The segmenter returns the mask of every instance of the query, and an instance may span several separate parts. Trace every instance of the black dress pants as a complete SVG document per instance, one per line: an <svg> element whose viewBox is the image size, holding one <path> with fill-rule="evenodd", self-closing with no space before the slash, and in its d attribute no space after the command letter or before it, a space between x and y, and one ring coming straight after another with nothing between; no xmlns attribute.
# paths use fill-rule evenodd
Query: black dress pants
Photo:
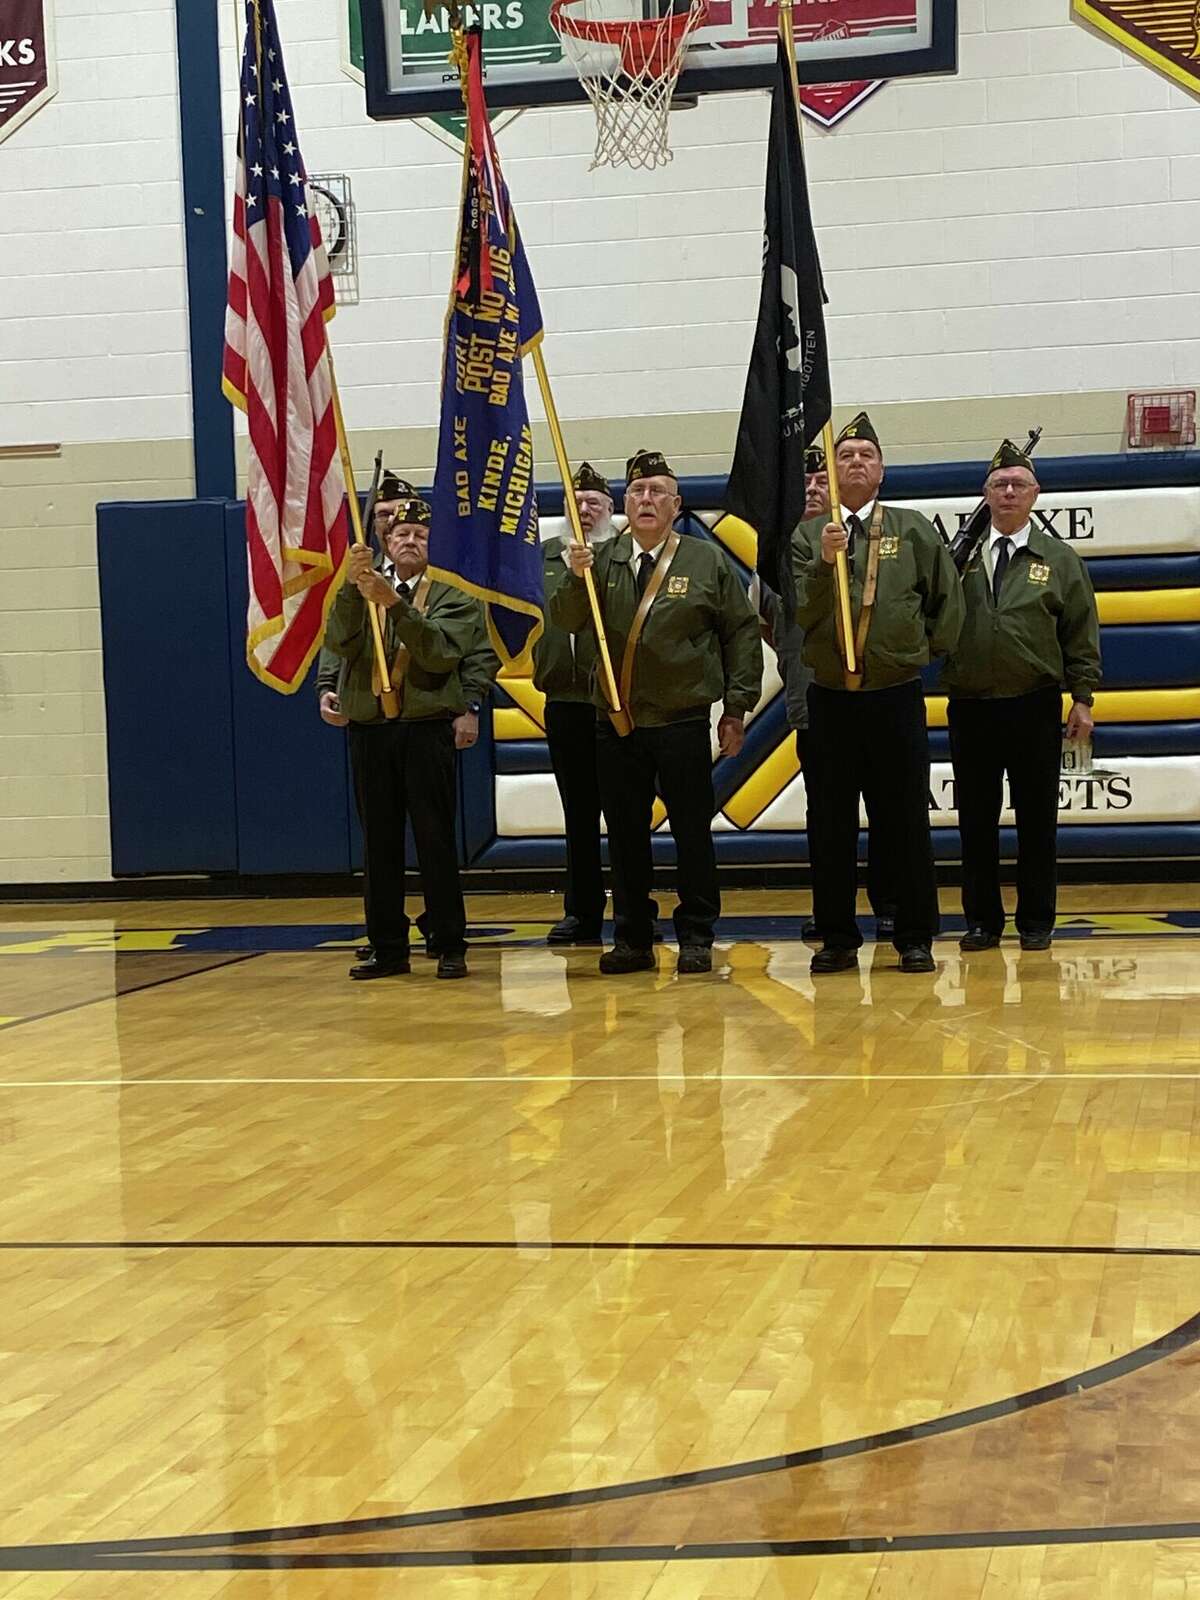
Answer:
<svg viewBox="0 0 1200 1600"><path fill-rule="evenodd" d="M603 811L607 824L617 940L640 950L652 949L655 907L651 899L652 872L651 821L656 788L667 809L670 829L676 846L678 904L673 917L678 944L711 947L720 900L711 825L715 809L709 722L706 716L657 727L640 727L621 739L606 720L596 724L597 755Z"/></svg>
<svg viewBox="0 0 1200 1600"><path fill-rule="evenodd" d="M428 922L427 937L440 955L465 952L466 919L460 880L456 836L456 752L450 719L432 719L349 726L350 750L356 797L364 838L366 894L365 909L368 940L381 958L408 952L410 922L404 911L406 820L411 820Z"/></svg>
<svg viewBox="0 0 1200 1600"><path fill-rule="evenodd" d="M867 874L867 893L872 912L877 919L885 917L895 920L896 894L894 884L895 851L888 836L886 816L882 818L872 818L868 839ZM808 769L808 728L794 730L797 755L807 788L809 782Z"/></svg>
<svg viewBox="0 0 1200 1600"><path fill-rule="evenodd" d="M951 699L948 713L963 861L963 910L968 925L998 935L1004 932L1005 920L1000 884L999 820L1003 805L1003 780L1007 771L1017 828L1017 932L1025 933L1050 932L1056 916L1056 853L1062 734L1061 690L1053 687L1020 696L992 699Z"/></svg>
<svg viewBox="0 0 1200 1600"><path fill-rule="evenodd" d="M922 685L915 680L892 688L864 692L832 690L813 683L808 690L810 725L806 743L808 830L813 889L813 915L827 948L857 948L862 942L855 915L860 796L866 805L872 855L882 843L896 904L894 946L899 952L931 943L940 925L928 811L930 762Z"/></svg>
<svg viewBox="0 0 1200 1600"><path fill-rule="evenodd" d="M545 709L545 726L552 767L564 813L567 861L567 881L564 899L564 914L589 925L602 923L605 907L605 894L602 877L600 824L601 806L597 759L597 722L595 709L591 704L548 700Z"/></svg>

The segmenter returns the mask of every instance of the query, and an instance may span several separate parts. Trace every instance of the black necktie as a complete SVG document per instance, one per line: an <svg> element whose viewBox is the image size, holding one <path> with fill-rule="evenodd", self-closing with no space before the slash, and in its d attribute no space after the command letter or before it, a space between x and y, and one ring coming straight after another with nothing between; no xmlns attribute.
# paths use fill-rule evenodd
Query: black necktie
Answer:
<svg viewBox="0 0 1200 1600"><path fill-rule="evenodd" d="M407 602L411 601L411 591L408 583L402 580L397 580L395 585L396 593L402 601Z"/></svg>
<svg viewBox="0 0 1200 1600"><path fill-rule="evenodd" d="M858 515L852 513L846 522L846 529L848 537L847 556L848 561L853 558L856 538L860 537L863 532L863 525Z"/></svg>
<svg viewBox="0 0 1200 1600"><path fill-rule="evenodd" d="M637 581L639 596L644 594L649 583L651 574L656 564L656 557L649 552L643 552L639 557L639 566L637 576Z"/></svg>
<svg viewBox="0 0 1200 1600"><path fill-rule="evenodd" d="M993 578L993 598L995 604L999 604L1003 580L1009 564L1011 555L1011 542L1009 538L1003 536L995 550Z"/></svg>

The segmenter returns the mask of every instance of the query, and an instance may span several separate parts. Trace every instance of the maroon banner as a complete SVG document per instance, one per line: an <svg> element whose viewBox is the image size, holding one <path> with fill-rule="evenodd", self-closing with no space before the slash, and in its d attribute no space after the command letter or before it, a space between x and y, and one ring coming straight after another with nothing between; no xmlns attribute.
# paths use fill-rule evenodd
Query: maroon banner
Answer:
<svg viewBox="0 0 1200 1600"><path fill-rule="evenodd" d="M57 84L51 56L51 27L48 13L52 0L5 0L0 7L0 140L4 139L54 95Z"/></svg>

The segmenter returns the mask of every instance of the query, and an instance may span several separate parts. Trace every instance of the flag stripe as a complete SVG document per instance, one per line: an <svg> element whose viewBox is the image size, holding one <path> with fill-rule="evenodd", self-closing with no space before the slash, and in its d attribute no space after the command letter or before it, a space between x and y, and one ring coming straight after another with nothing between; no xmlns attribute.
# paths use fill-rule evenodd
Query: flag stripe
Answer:
<svg viewBox="0 0 1200 1600"><path fill-rule="evenodd" d="M247 0L245 42L240 80L241 124L233 214L223 368L224 391L246 411L249 436L246 525L248 586L247 661L259 678L285 693L296 690L320 641L326 612L342 576L347 551L346 490L338 449L324 324L334 309L333 285L300 154L272 0Z"/></svg>

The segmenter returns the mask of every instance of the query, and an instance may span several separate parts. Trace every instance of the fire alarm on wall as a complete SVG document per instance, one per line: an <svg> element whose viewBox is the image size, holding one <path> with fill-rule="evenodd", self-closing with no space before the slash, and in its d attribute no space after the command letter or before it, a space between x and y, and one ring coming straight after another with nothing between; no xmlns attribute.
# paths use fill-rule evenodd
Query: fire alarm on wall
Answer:
<svg viewBox="0 0 1200 1600"><path fill-rule="evenodd" d="M1132 393L1127 396L1127 436L1129 449L1161 449L1193 446L1196 441L1195 417L1196 391L1168 391L1156 393Z"/></svg>

